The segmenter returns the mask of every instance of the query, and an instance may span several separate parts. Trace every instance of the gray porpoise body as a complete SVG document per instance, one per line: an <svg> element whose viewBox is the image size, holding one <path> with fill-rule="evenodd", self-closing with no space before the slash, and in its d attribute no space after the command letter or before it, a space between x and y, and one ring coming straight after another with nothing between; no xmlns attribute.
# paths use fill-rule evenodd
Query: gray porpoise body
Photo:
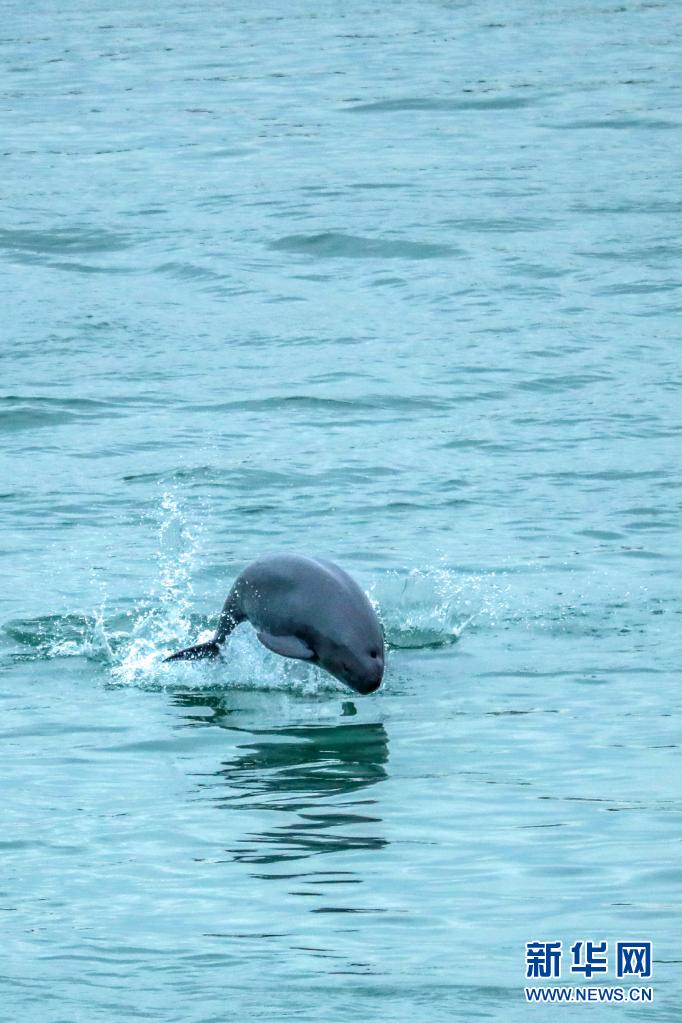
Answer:
<svg viewBox="0 0 682 1023"><path fill-rule="evenodd" d="M384 644L382 630L374 608L361 588L345 571L330 561L294 554L283 553L264 557L253 562L238 576L224 604L215 635L211 641L188 648L170 656L166 660L192 660L220 655L220 646L239 623L248 620L256 628L260 642L282 656L312 661L362 695L371 693L381 685L384 669Z"/></svg>

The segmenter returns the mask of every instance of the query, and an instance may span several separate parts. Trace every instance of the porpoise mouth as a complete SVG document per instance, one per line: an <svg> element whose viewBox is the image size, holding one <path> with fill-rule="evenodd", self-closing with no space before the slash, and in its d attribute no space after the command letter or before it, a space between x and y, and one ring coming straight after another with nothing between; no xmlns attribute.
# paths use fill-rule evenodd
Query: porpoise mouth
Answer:
<svg viewBox="0 0 682 1023"><path fill-rule="evenodd" d="M362 695L368 695L379 689L383 676L381 675L377 678L367 678L352 682L347 679L342 680L351 688Z"/></svg>
<svg viewBox="0 0 682 1023"><path fill-rule="evenodd" d="M322 665L327 671L355 692L361 695L368 695L376 691L381 685L384 672L383 665L376 663L364 671L353 672L349 670L344 666L341 671L335 666Z"/></svg>

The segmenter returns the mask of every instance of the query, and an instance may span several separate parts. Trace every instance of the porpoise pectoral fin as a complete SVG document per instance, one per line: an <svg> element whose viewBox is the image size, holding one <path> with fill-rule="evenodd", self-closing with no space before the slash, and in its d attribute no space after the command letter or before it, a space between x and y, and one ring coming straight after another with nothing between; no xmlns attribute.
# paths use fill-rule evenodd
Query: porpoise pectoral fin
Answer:
<svg viewBox="0 0 682 1023"><path fill-rule="evenodd" d="M264 631L257 632L257 637L264 646L272 651L285 657L298 659L309 660L314 659L316 655L312 648L304 641L293 635L274 635Z"/></svg>

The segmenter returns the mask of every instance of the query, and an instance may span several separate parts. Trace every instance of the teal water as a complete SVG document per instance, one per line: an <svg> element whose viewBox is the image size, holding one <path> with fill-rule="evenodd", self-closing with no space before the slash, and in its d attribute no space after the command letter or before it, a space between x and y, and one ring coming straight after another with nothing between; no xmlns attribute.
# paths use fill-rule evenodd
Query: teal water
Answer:
<svg viewBox="0 0 682 1023"><path fill-rule="evenodd" d="M414 1021L554 1019L557 1009L524 1006L526 941L652 940L654 1004L562 1010L598 1018L680 1019L681 816L680 747L680 198L681 6L672 2L463 2L231 4L9 3L0 24L2 195L0 263L4 333L0 357L0 551L2 1008L8 1019L44 1023L229 1020ZM253 557L278 548L329 556L353 573L379 605L390 649L385 685L375 697L359 698L327 676L264 651L246 627L235 633L221 665L161 665L162 656L210 628L233 578Z"/></svg>

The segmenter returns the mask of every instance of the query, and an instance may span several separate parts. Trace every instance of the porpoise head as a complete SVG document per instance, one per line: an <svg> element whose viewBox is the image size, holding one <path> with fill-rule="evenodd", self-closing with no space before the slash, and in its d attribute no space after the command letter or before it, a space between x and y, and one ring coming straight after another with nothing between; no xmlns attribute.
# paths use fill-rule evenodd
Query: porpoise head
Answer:
<svg viewBox="0 0 682 1023"><path fill-rule="evenodd" d="M377 621L375 628L346 636L342 640L320 637L315 644L318 664L330 674L362 695L370 694L378 689L383 678L385 655L383 635Z"/></svg>

